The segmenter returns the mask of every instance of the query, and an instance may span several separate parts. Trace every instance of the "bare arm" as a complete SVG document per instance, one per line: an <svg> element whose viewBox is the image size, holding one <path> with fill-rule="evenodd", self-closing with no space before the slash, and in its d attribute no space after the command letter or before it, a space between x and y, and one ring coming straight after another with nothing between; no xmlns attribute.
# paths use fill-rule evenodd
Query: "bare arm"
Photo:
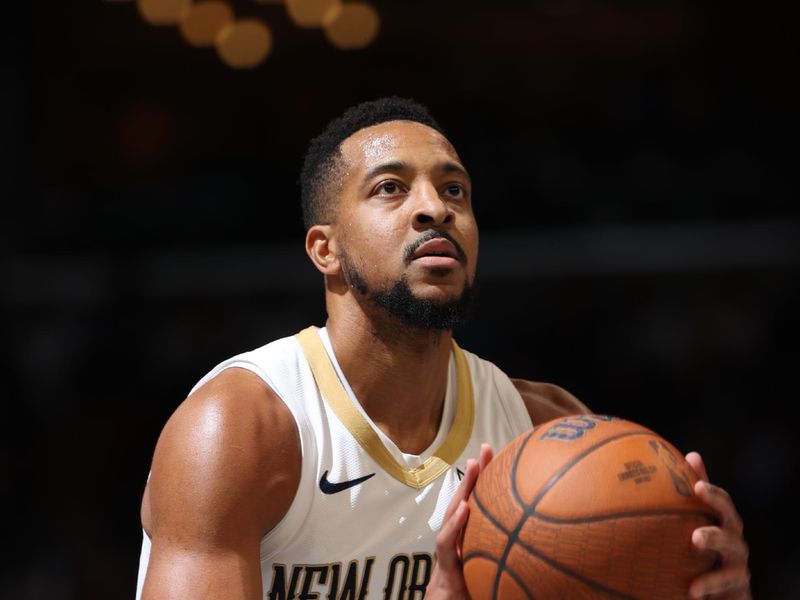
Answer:
<svg viewBox="0 0 800 600"><path fill-rule="evenodd" d="M142 596L143 600L184 598L245 600L261 598L260 540L287 512L299 483L301 454L299 437L291 414L281 400L254 373L241 369L227 369L184 401L165 425L155 450L150 479L142 502L142 523L152 542L149 565Z"/></svg>
<svg viewBox="0 0 800 600"><path fill-rule="evenodd" d="M574 414L589 414L591 410L569 392L554 384L517 379L510 379L521 395L534 425L538 425L552 419Z"/></svg>

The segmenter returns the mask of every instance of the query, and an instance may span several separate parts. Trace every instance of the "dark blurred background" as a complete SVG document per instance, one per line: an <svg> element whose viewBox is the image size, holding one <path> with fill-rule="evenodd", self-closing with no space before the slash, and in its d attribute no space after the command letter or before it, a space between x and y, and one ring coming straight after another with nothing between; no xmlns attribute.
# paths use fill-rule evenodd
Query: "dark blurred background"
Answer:
<svg viewBox="0 0 800 600"><path fill-rule="evenodd" d="M221 359L325 320L321 282L303 254L297 178L306 144L333 117L353 103L389 94L412 96L432 108L471 171L482 235L479 296L473 321L457 335L463 346L491 359L512 375L560 383L598 411L629 417L655 429L683 449L702 452L713 480L730 491L745 521L756 598L800 598L796 516L800 460L793 406L800 325L800 212L797 205L795 21L773 7L756 3L562 0L371 1L381 20L377 38L363 50L339 50L317 29L298 29L279 1L229 0L232 12L270 25L272 54L255 69L231 69L213 49L189 46L176 26L151 26L134 1L90 1L19 3L20 14L5 22L0 118L5 186L0 231L0 285L3 388L2 484L4 555L0 568L0 597L12 599L133 598L141 535L137 509L160 427L198 378Z"/></svg>

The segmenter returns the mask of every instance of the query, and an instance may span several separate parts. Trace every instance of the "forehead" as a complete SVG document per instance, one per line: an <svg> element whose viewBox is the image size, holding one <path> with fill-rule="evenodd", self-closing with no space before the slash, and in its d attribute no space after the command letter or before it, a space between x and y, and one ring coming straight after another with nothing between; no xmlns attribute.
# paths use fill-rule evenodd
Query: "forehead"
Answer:
<svg viewBox="0 0 800 600"><path fill-rule="evenodd" d="M360 167L365 168L384 162L397 159L414 162L439 162L443 160L461 162L452 144L439 132L425 125L412 121L398 120L377 124L360 130L344 140L341 145L342 156L349 165L357 169Z"/></svg>

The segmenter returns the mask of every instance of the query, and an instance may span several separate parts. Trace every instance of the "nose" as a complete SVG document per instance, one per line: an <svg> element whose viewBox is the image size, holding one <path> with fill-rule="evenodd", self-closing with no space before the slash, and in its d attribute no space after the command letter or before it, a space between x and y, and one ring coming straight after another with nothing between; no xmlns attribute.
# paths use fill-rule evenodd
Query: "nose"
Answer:
<svg viewBox="0 0 800 600"><path fill-rule="evenodd" d="M431 183L426 183L418 187L415 196L415 201L413 211L413 220L415 227L422 228L427 228L433 226L440 226L452 223L454 218L454 214L450 206L446 200L441 197L435 187Z"/></svg>

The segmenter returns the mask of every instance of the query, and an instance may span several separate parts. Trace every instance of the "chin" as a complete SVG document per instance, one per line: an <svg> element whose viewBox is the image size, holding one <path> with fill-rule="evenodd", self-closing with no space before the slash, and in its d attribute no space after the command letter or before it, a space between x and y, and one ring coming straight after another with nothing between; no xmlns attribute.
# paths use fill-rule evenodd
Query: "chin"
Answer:
<svg viewBox="0 0 800 600"><path fill-rule="evenodd" d="M411 286L411 292L413 296L421 300L445 303L458 300L462 295L466 286L464 280L459 281L425 281L421 282L417 285Z"/></svg>
<svg viewBox="0 0 800 600"><path fill-rule="evenodd" d="M466 319L472 302L473 292L471 284L463 278L448 278L452 281L443 281L439 279L432 281L409 280L404 277L397 281L390 289L369 294L372 300L388 312L398 317L407 325L424 329L439 330L452 329Z"/></svg>

